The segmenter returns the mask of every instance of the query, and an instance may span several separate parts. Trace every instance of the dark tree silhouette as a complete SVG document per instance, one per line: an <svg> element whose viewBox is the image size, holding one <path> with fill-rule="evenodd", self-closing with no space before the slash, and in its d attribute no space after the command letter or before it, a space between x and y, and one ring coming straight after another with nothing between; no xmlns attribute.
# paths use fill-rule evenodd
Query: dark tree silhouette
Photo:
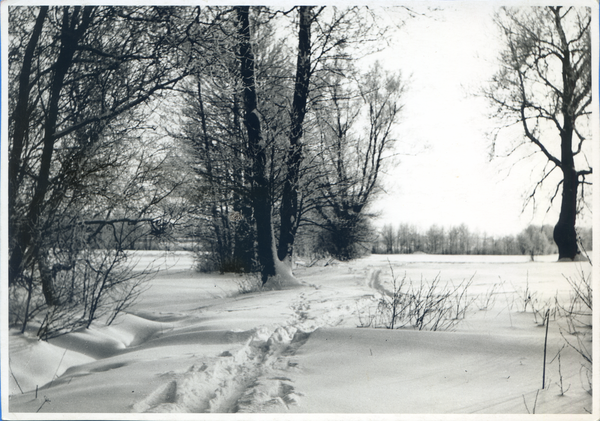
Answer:
<svg viewBox="0 0 600 421"><path fill-rule="evenodd" d="M559 250L559 259L574 259L579 252L575 227L579 200L583 198L583 186L590 184L585 178L592 173L592 168L585 155L585 142L589 135L588 118L590 114L591 95L590 8L536 7L532 8L502 8L495 20L501 31L506 48L501 55L502 68L497 72L490 87L484 93L497 108L497 115L505 120L507 125L520 125L524 134L523 141L517 147L529 142L548 160L548 164L530 196L530 200L534 199L542 184L557 169L562 175L551 203L562 186L562 196L559 219L554 229L554 238Z"/></svg>
<svg viewBox="0 0 600 421"><path fill-rule="evenodd" d="M236 7L237 18L238 18L240 70L243 85L244 121L248 138L248 154L252 163L252 180L251 195L256 225L257 252L261 270L261 276L263 284L267 282L269 277L276 274L275 267L271 209L272 205L268 180L266 174L266 157L265 144L262 134L257 101L253 51L251 41L249 13L249 6Z"/></svg>
<svg viewBox="0 0 600 421"><path fill-rule="evenodd" d="M292 256L294 240L299 224L298 185L303 155L301 139L303 134L303 122L305 118L311 71L311 41L312 7L302 6L299 9L299 17L297 67L291 115L291 124L289 138L289 146L286 165L287 173L284 183L280 211L280 233L278 247L278 257L281 261Z"/></svg>

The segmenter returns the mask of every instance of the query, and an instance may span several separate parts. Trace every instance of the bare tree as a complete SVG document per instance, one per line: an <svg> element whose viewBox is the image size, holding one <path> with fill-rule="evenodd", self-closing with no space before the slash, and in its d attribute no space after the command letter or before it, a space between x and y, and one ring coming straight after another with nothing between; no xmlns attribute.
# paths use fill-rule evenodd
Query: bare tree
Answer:
<svg viewBox="0 0 600 421"><path fill-rule="evenodd" d="M280 225L278 249L278 258L283 261L291 258L295 239L298 228L313 222L306 220L306 216L316 209L315 205L319 200L316 185L322 171L321 165L314 155L315 148L312 139L319 138L319 109L331 103L329 93L333 83L353 78L356 73L354 66L355 59L363 57L380 49L386 39L388 28L379 26L379 21L376 15L371 9L359 7L338 8L334 7L321 7L317 8L299 7L298 12L298 47L295 51L297 61L293 99L290 112L290 125L287 129L289 144L287 151L280 210Z"/></svg>
<svg viewBox="0 0 600 421"><path fill-rule="evenodd" d="M532 259L536 255L551 254L556 252L556 247L551 243L553 230L550 225L538 226L530 225L517 235L507 235L499 237L489 236L485 233L470 233L467 225L453 226L446 229L434 224L423 233L419 233L415 228L405 224L400 224L395 231L391 224L386 224L381 229L378 242L374 248L378 253L389 253L393 252L402 253L410 253L417 251L435 254L464 254L529 255ZM583 230L586 237L590 235L591 229ZM581 244L590 245L589 239ZM395 244L399 246L394 250Z"/></svg>
<svg viewBox="0 0 600 421"><path fill-rule="evenodd" d="M328 88L328 74L340 73L342 67L351 68L350 56L346 50L350 44L369 41L363 36L370 30L368 25L361 25L369 14L359 8L339 9L296 7L288 11L273 11L267 8L245 8L221 9L220 27L225 35L224 40L237 55L224 50L218 60L197 74L198 84L194 91L195 117L189 120L187 138L200 140L194 148L204 154L201 165L202 179L210 185L207 191L215 192L221 201L226 197L222 187L230 186L250 203L251 215L240 212L244 217L240 221L255 227L258 260L265 280L275 272L270 267L278 260L285 261L291 257L297 231L310 207L320 169L311 144L305 137L314 135L315 109L324 98L323 91ZM292 47L271 28L278 19L285 20L297 15L298 48ZM228 218L219 218L223 221L222 238L232 225ZM236 176L243 174L244 183L241 179L228 184L233 167ZM276 243L277 255L273 258L260 256L270 253ZM231 249L235 241L226 241L225 249ZM227 110L227 118L220 118L220 110ZM236 68L230 66L231 57L238 63ZM240 18L248 16L247 28ZM218 168L217 162L223 162L225 171ZM228 195L229 205L236 202ZM213 214L209 219L218 220ZM225 83L215 82L226 79Z"/></svg>
<svg viewBox="0 0 600 421"><path fill-rule="evenodd" d="M391 224L385 224L381 230L381 238L385 247L385 251L387 254L391 254L395 252L395 246L397 238L396 237L396 232Z"/></svg>
<svg viewBox="0 0 600 421"><path fill-rule="evenodd" d="M591 98L590 8L565 7L502 8L496 18L506 47L500 57L503 66L496 74L485 94L497 109L497 116L504 120L506 124L520 126L525 136L513 151L525 144L530 144L547 159L548 163L529 198L533 201L542 184L557 170L562 173L551 203L562 187L562 196L559 219L554 229L554 238L559 250L559 259L574 259L579 253L575 228L579 200L584 198L584 186L591 184L585 178L593 172L586 154L586 141L590 134L589 122Z"/></svg>
<svg viewBox="0 0 600 421"><path fill-rule="evenodd" d="M240 72L243 89L244 123L247 132L248 144L248 154L251 160L252 170L252 183L251 194L257 233L257 253L261 268L261 276L263 284L267 282L270 277L276 274L275 270L272 217L272 198L269 192L269 187L266 169L265 141L262 133L257 100L254 55L251 40L249 6L241 6L235 8L238 20Z"/></svg>
<svg viewBox="0 0 600 421"><path fill-rule="evenodd" d="M339 78L330 84L329 90L330 100L326 109L322 109L319 118L321 144L318 153L324 173L318 183L320 195L314 207L316 217L310 221L324 229L323 240L332 255L345 260L354 258L362 247L367 250L364 244L373 240L367 218L367 208L381 188L379 178L386 159L395 140L394 131L399 119L401 108L400 100L404 91L404 86L400 75L385 72L377 62L368 72L350 84L343 84ZM360 128L361 117L366 124Z"/></svg>
<svg viewBox="0 0 600 421"><path fill-rule="evenodd" d="M435 224L430 227L426 233L428 248L429 252L435 254L444 254L444 249L445 235L444 228Z"/></svg>
<svg viewBox="0 0 600 421"><path fill-rule="evenodd" d="M532 261L534 260L534 256L544 254L549 250L550 246L547 236L543 233L543 227L530 225L516 237L516 240L520 253L529 255Z"/></svg>
<svg viewBox="0 0 600 421"><path fill-rule="evenodd" d="M146 117L157 94L173 87L187 74L186 26L180 31L174 30L187 21L179 9L134 7L126 8L66 6L62 7L30 7L17 6L9 8L10 57L10 90L9 203L10 233L9 282L11 286L24 287L28 294L23 323L23 330L29 316L29 304L40 289L46 306L53 308L65 305L64 274L69 271L74 274L86 251L111 228L114 237L118 230L139 223L156 232L163 230L163 223L157 219L157 205L173 192L178 182L158 188L160 174L151 174L152 165L137 152L133 161L122 160L130 153L128 136L147 127ZM121 262L123 242L111 241L117 261ZM102 265L103 270L112 271L115 265ZM143 200L132 203L145 190Z"/></svg>

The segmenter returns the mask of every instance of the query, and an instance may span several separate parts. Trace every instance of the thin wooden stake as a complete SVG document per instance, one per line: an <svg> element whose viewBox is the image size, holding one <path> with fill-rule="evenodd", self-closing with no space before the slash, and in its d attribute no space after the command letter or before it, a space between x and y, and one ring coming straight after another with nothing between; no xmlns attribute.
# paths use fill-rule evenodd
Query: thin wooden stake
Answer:
<svg viewBox="0 0 600 421"><path fill-rule="evenodd" d="M546 363L547 343L548 334L549 318L549 309L548 309L545 316L546 322L546 327L545 338L544 349L543 370L543 378L542 389L546 388L545 387L545 375Z"/></svg>

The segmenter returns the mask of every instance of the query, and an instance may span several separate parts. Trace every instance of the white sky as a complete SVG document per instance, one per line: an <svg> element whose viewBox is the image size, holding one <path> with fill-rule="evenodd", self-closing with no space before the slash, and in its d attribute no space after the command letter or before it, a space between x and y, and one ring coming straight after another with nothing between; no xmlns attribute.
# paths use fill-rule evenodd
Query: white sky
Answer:
<svg viewBox="0 0 600 421"><path fill-rule="evenodd" d="M555 200L552 212L546 214L548 203L541 198L534 216L531 207L522 213L524 196L532 185L531 171L537 167L531 158L510 171L511 165L507 159L488 160L491 141L486 132L494 128L494 122L487 118L487 101L471 94L483 87L497 69L496 59L500 47L495 26L491 21L493 10L489 3L448 4L443 10L427 13L430 17L411 18L399 32L393 54L387 52L379 58L389 69L401 69L406 76L411 75L399 133L398 154L422 150L412 156L402 156L388 172L385 182L387 193L378 200L373 209L382 212L376 225L407 223L426 229L433 224L449 226L465 223L472 229L494 235L515 234L531 223L554 225L558 217L559 199Z"/></svg>

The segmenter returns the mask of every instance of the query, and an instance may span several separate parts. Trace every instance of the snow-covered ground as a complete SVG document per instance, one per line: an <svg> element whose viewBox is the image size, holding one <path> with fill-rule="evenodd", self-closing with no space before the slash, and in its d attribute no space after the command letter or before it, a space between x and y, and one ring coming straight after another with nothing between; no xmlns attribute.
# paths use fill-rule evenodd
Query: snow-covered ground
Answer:
<svg viewBox="0 0 600 421"><path fill-rule="evenodd" d="M372 256L348 263L320 262L311 267L299 266L293 271L301 285L240 295L239 284L247 278L236 275L203 274L193 271L193 257L186 253L141 252L141 266L159 257L164 266L143 296L128 313L109 326L99 325L46 342L36 341L35 331L23 335L10 331L10 369L8 375L8 407L3 406L4 419L43 419L60 415L67 419L198 419L185 413L262 413L286 413L287 420L302 413L343 414L570 414L569 419L597 419L588 414L592 409L591 384L581 356L565 342L564 336L576 345L577 340L560 314L549 317L545 387L542 391L545 328L540 315L557 301L567 304L573 294L565 277L575 278L591 270L589 263L555 263L556 255L529 262L527 257L437 256ZM408 328L390 330L363 327L376 310L379 299L391 290L392 270L397 279L429 282L437 277L442 285L456 285L472 279L464 303L470 303L463 318L448 331L420 331ZM591 350L591 335L584 335L581 342ZM527 310L523 311L526 298L531 297Z"/></svg>

